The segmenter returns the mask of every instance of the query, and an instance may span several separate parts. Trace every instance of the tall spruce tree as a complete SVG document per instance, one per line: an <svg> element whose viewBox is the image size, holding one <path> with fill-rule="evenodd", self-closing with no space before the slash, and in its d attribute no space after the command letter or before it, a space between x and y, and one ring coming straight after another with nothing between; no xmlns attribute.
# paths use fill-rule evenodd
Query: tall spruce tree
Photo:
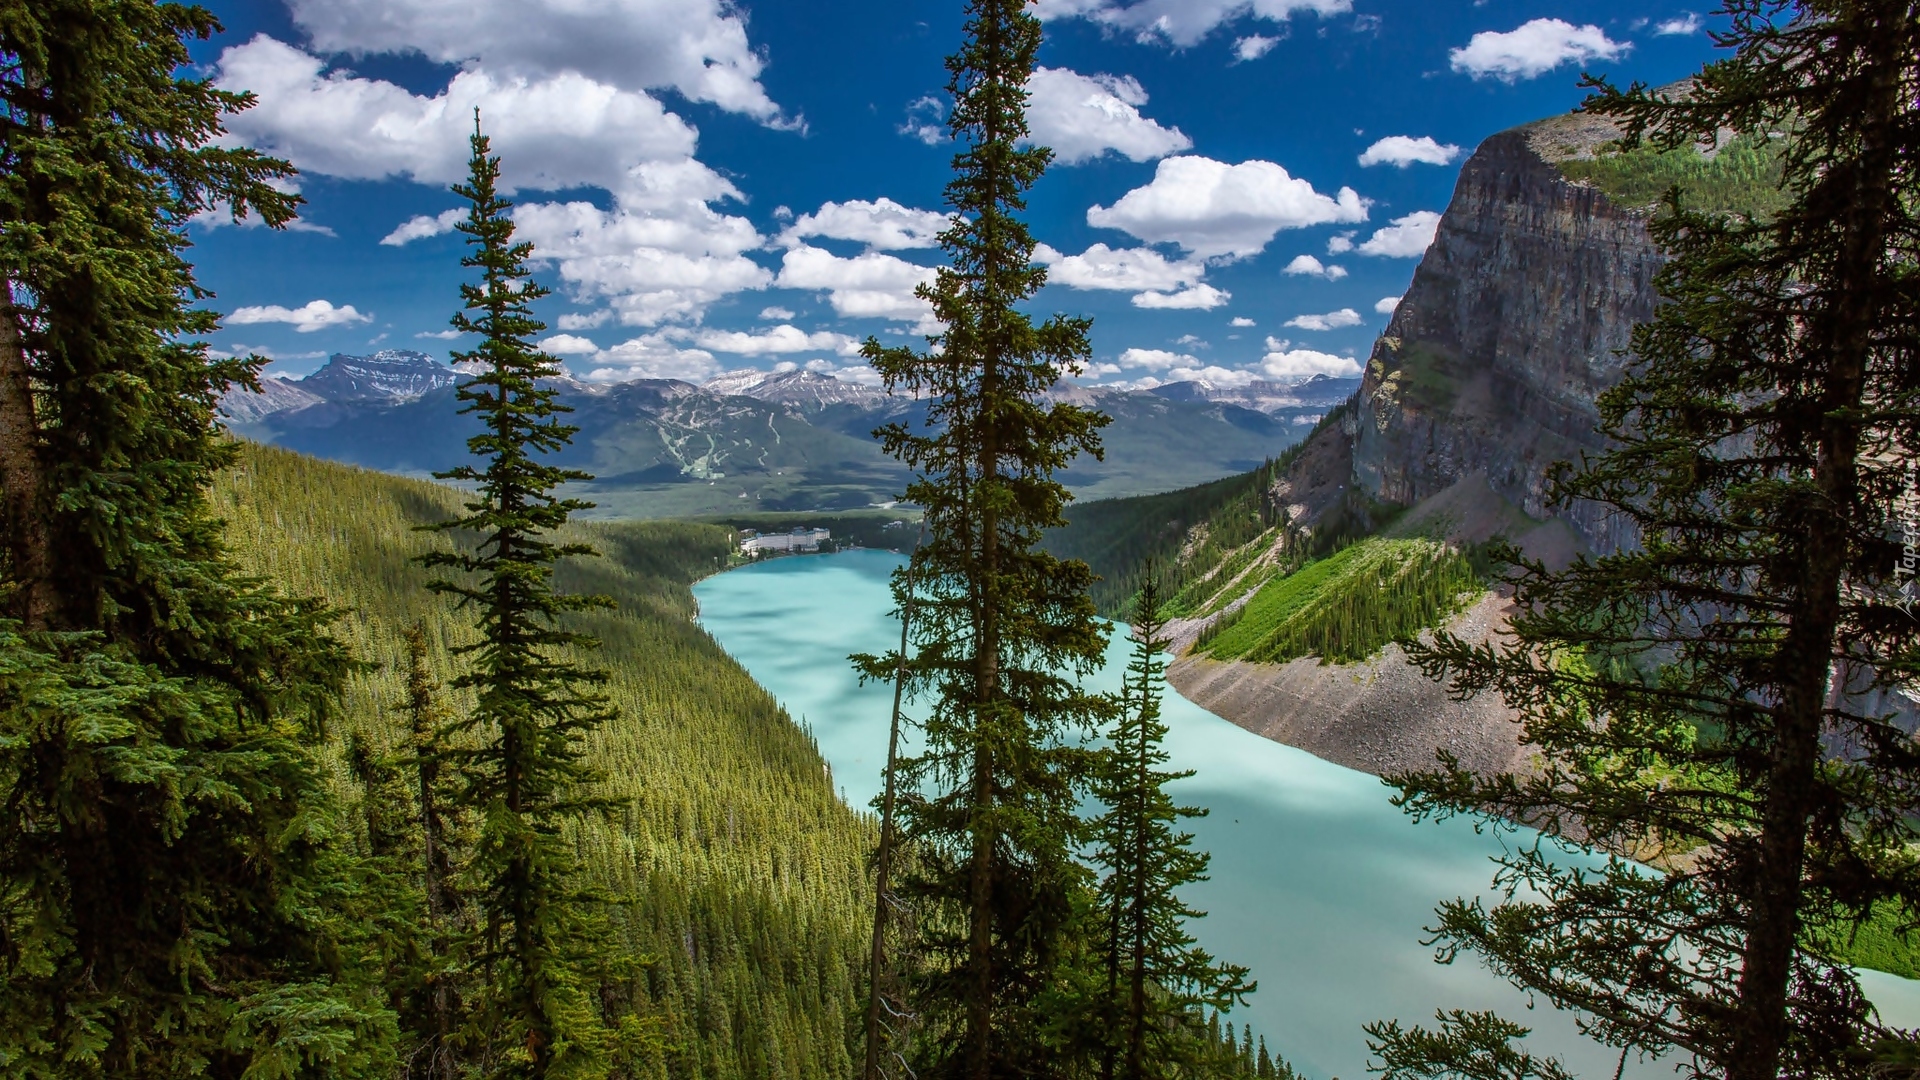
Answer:
<svg viewBox="0 0 1920 1080"><path fill-rule="evenodd" d="M1516 982L1584 1015L1601 1042L1630 1051L1689 1054L1700 1072L1744 1080L1858 1074L1872 1030L1852 973L1833 959L1832 938L1882 904L1919 916L1912 810L1920 796L1920 757L1882 691L1914 685L1920 628L1906 608L1912 563L1901 564L1920 451L1920 9L1908 0L1725 0L1719 45L1732 50L1677 96L1604 84L1586 106L1661 147L1710 146L1728 129L1777 139L1785 162L1787 206L1769 221L1694 213L1672 194L1652 229L1672 258L1658 280L1663 306L1633 337L1628 377L1599 403L1611 450L1559 476L1560 495L1608 507L1637 530L1639 545L1557 571L1519 560L1512 647L1473 646L1446 636L1415 656L1462 692L1498 690L1519 712L1542 765L1537 775L1478 778L1456 768L1398 779L1414 813L1475 812L1533 824L1656 864L1582 872L1533 847L1504 861L1502 902L1445 904L1437 930L1445 953L1471 949ZM1391 1076L1551 1074L1554 1067L1501 1051L1502 1026L1486 1015L1456 1015L1435 1032L1372 1029Z"/></svg>
<svg viewBox="0 0 1920 1080"><path fill-rule="evenodd" d="M1205 915L1182 902L1177 890L1205 879L1210 856L1192 848L1193 835L1177 831L1180 819L1205 816L1206 810L1177 805L1165 788L1168 783L1193 775L1191 771L1166 771L1165 724L1160 717L1167 647L1157 574L1150 564L1143 573L1132 622L1133 648L1125 674L1120 713L1110 728L1092 793L1108 808L1093 825L1093 863L1105 873L1098 890L1101 919L1106 931L1104 1008L1099 1009L1103 1080L1160 1080L1193 1068L1208 1050L1201 1018L1241 1002L1254 988L1244 967L1216 962L1186 930L1187 921Z"/></svg>
<svg viewBox="0 0 1920 1080"><path fill-rule="evenodd" d="M292 167L252 151L217 146L224 118L252 103L192 75L187 45L220 29L205 9L140 0L37 0L0 13L0 422L0 892L0 1063L17 1075L217 1076L384 1072L392 1064L393 1024L355 942L351 858L327 840L333 811L308 746L347 667L317 605L291 601L234 571L206 502L209 479L233 459L214 417L219 395L232 384L255 386L260 359L213 360L199 339L218 326L184 256L186 223L200 212L255 213L275 228L292 220L298 200L274 188Z"/></svg>
<svg viewBox="0 0 1920 1080"><path fill-rule="evenodd" d="M430 916L438 922L451 916L460 902L454 882L454 835L449 819L450 808L443 767L446 751L443 739L446 710L438 699L437 684L428 661L428 644L425 624L418 622L404 632L408 663L405 700L401 703L408 718L415 801L420 838L423 890Z"/></svg>
<svg viewBox="0 0 1920 1080"><path fill-rule="evenodd" d="M426 1080L453 1080L463 1063L459 1022L467 980L452 944L467 925L469 911L456 879L464 837L457 800L445 772L447 708L439 701L437 682L429 665L427 627L418 621L403 633L407 652L406 694L400 705L408 718L409 751L400 763L412 772L418 876L425 926L419 929L417 951L408 974L410 998L401 1012L402 1020L417 1044L407 1056L411 1075Z"/></svg>
<svg viewBox="0 0 1920 1080"><path fill-rule="evenodd" d="M590 546L551 540L572 512L592 505L554 493L562 484L592 477L538 460L565 447L576 429L561 422L557 391L539 381L558 372L558 362L529 343L545 327L530 310L549 291L529 279L531 244L514 242L509 203L498 196L499 159L491 156L476 113L468 182L452 189L469 202L469 217L457 226L472 249L461 265L480 270L480 282L460 286L464 309L450 320L455 329L481 336L476 349L453 355L476 371L457 391L484 427L467 445L485 467L462 466L437 476L475 485L466 514L434 528L478 536L475 549L425 555L426 565L465 571L467 581L436 580L429 586L475 611L479 641L458 649L470 666L452 685L475 691L475 709L450 727L456 746L443 756L460 771L460 799L479 819L479 834L470 867L484 927L469 960L484 984L476 993L468 1038L485 1046L484 1065L492 1075L538 1077L603 1074L604 1030L584 979L592 901L580 886L573 849L562 834L565 822L596 804L582 793L592 774L582 759L584 737L616 714L599 688L606 677L567 658L597 642L560 624L566 614L609 605L602 598L558 593L551 579L558 559L595 554Z"/></svg>
<svg viewBox="0 0 1920 1080"><path fill-rule="evenodd" d="M920 292L943 327L927 351L867 342L862 352L892 391L924 395L930 407L925 429L896 423L878 431L884 447L918 474L904 498L924 508L928 539L912 555L915 624L906 678L933 699L924 723L925 750L900 764L902 838L916 856L903 890L916 911L929 962L910 992L921 1037L918 1072L924 1076L1047 1076L1067 1067L1048 1048L1036 1003L1055 979L1074 905L1087 876L1073 854L1083 827L1075 813L1090 761L1078 738L1105 717L1109 703L1082 690L1075 678L1101 663L1105 635L1088 595L1093 575L1083 563L1061 561L1039 547L1043 531L1060 525L1068 493L1053 477L1077 453L1099 454L1100 415L1068 404L1045 404L1043 394L1088 358L1087 320L1056 317L1038 325L1018 308L1044 284L1045 271L1032 262L1033 241L1017 214L1051 156L1043 147L1024 146L1026 89L1042 30L1021 0L970 0L964 47L949 59L950 133L961 145L945 197L955 216L940 240L950 263ZM867 657L862 669L875 680L895 674L891 658ZM895 579L896 599L906 604L905 573Z"/></svg>

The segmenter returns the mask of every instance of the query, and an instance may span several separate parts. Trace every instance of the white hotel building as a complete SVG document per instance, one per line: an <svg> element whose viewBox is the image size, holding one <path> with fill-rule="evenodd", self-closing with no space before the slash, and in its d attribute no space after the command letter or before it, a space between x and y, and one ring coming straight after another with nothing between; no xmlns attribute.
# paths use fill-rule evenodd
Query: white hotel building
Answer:
<svg viewBox="0 0 1920 1080"><path fill-rule="evenodd" d="M830 531L823 528L798 528L786 533L772 533L757 535L744 535L739 548L743 554L756 556L768 552L790 553L801 552L819 552L821 545L831 539Z"/></svg>

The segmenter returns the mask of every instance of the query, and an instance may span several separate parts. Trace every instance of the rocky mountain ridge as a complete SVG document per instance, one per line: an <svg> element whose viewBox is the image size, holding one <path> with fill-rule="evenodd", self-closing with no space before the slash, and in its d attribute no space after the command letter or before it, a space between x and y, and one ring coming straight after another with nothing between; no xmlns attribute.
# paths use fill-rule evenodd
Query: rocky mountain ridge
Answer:
<svg viewBox="0 0 1920 1080"><path fill-rule="evenodd" d="M1532 123L1488 137L1465 163L1449 205L1403 299L1371 352L1358 389L1296 454L1269 493L1298 537L1362 534L1395 517L1394 533L1475 542L1503 533L1544 558L1563 559L1578 550L1609 551L1628 539L1597 507L1550 507L1546 474L1553 464L1602 449L1595 399L1621 377L1632 330L1655 310L1654 278L1665 259L1649 237L1647 209L1618 205L1597 186L1568 179L1560 163L1587 158L1618 133L1604 121L1577 115ZM1168 673L1173 684L1191 700L1241 725L1357 769L1384 772L1429 766L1440 747L1480 767L1505 768L1522 761L1511 713L1495 699L1456 703L1391 648L1364 664L1349 667L1302 659L1281 665L1185 658ZM1470 638L1489 639L1505 625L1504 601L1489 596L1451 626Z"/></svg>
<svg viewBox="0 0 1920 1080"><path fill-rule="evenodd" d="M1563 125L1546 121L1493 136L1473 155L1409 292L1373 351L1353 415L1353 482L1360 491L1386 502L1412 506L1476 474L1499 496L1536 520L1558 515L1595 551L1612 550L1627 538L1596 507L1576 506L1557 511L1548 505L1547 469L1602 449L1595 399L1620 379L1633 327L1651 318L1657 298L1653 281L1665 258L1650 240L1645 211L1621 208L1595 187L1567 181L1547 155L1567 145L1552 138Z"/></svg>
<svg viewBox="0 0 1920 1080"><path fill-rule="evenodd" d="M547 381L570 407L580 432L561 460L597 476L582 492L607 516L670 516L774 510L845 510L895 500L909 479L905 470L881 454L871 432L883 423L924 421L926 404L816 371L726 372L700 385L673 379L590 385L562 375ZM243 436L336 460L414 476L438 472L464 461L472 423L459 415L454 388L463 373L423 353L391 349L364 358L340 354L304 380L263 379L261 393L229 393L222 407L231 427ZM1264 385L1252 396L1184 383L1154 392L1061 384L1052 397L1095 405L1114 418L1105 433L1106 459L1077 461L1067 474L1068 483L1087 498L1175 488L1252 468L1298 441L1341 394L1323 380L1295 392Z"/></svg>
<svg viewBox="0 0 1920 1080"><path fill-rule="evenodd" d="M743 396L814 412L835 406L850 405L862 408L878 408L887 396L882 390L826 374L804 370L772 372L755 369L743 369L720 373L700 385L705 391L726 396Z"/></svg>
<svg viewBox="0 0 1920 1080"><path fill-rule="evenodd" d="M412 350L385 349L363 357L335 352L321 368L299 380L298 388L326 400L336 402L405 400L454 385L459 379L459 373L426 354Z"/></svg>

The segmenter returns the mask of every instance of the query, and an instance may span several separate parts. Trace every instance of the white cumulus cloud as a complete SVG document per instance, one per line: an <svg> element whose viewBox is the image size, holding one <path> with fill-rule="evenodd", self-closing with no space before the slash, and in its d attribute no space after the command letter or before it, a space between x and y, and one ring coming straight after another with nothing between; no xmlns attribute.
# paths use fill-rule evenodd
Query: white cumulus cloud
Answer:
<svg viewBox="0 0 1920 1080"><path fill-rule="evenodd" d="M1357 246L1356 250L1362 254L1385 257L1414 258L1421 257L1432 243L1441 215L1431 211L1418 211L1403 217L1393 219L1389 225L1379 229L1367 240Z"/></svg>
<svg viewBox="0 0 1920 1080"><path fill-rule="evenodd" d="M762 309L758 316L764 320L771 320L788 321L796 317L795 312L787 308L779 306L770 306Z"/></svg>
<svg viewBox="0 0 1920 1080"><path fill-rule="evenodd" d="M820 374L825 374L842 381L872 388L879 388L883 386L883 380L879 373L864 363L845 365L837 365L830 361L817 359L808 361L805 366L806 370ZM787 366L791 361L776 365L776 370Z"/></svg>
<svg viewBox="0 0 1920 1080"><path fill-rule="evenodd" d="M537 258L552 261L578 301L608 301L622 323L650 327L670 319L697 318L709 304L736 292L767 287L773 275L744 254L762 247L763 239L746 219L713 211L709 202L741 197L732 184L699 162L691 160L636 166L616 196L614 209L604 210L586 201L521 205L513 212L519 238L535 243Z"/></svg>
<svg viewBox="0 0 1920 1080"><path fill-rule="evenodd" d="M922 322L931 317L931 307L913 294L918 285L934 281L935 269L879 252L866 252L848 259L813 246L802 246L786 251L775 286L826 293L837 315L845 317L874 317Z"/></svg>
<svg viewBox="0 0 1920 1080"><path fill-rule="evenodd" d="M1347 276L1348 272L1345 268L1337 265L1325 265L1317 258L1309 254L1302 254L1297 256L1283 268L1283 273L1290 275L1319 277L1331 281L1338 280Z"/></svg>
<svg viewBox="0 0 1920 1080"><path fill-rule="evenodd" d="M321 350L292 353L279 353L269 347L232 343L223 349L217 346L209 347L208 355L215 358L242 358L250 356L258 356L276 363L317 359L329 355L325 350Z"/></svg>
<svg viewBox="0 0 1920 1080"><path fill-rule="evenodd" d="M1220 25L1248 16L1281 24L1298 12L1308 12L1324 16L1352 11L1352 0L1135 0L1131 4L1118 0L1035 0L1034 11L1043 19L1079 17L1131 34L1142 43L1161 42L1183 48L1196 44Z"/></svg>
<svg viewBox="0 0 1920 1080"><path fill-rule="evenodd" d="M1256 325L1255 320L1245 317L1236 317L1231 320L1230 325L1237 328L1249 328Z"/></svg>
<svg viewBox="0 0 1920 1080"><path fill-rule="evenodd" d="M614 313L610 310L605 308L587 312L571 312L561 314L557 321L558 329L569 331L598 328L611 321Z"/></svg>
<svg viewBox="0 0 1920 1080"><path fill-rule="evenodd" d="M1267 54L1279 41L1279 37L1257 35L1257 34L1236 39L1232 50L1236 60L1240 62L1251 62Z"/></svg>
<svg viewBox="0 0 1920 1080"><path fill-rule="evenodd" d="M1567 63L1617 58L1626 52L1630 44L1611 41L1600 27L1590 24L1577 27L1558 18L1536 18L1509 32L1477 32L1465 46L1449 50L1452 69L1479 78L1496 78L1507 82L1534 78Z"/></svg>
<svg viewBox="0 0 1920 1080"><path fill-rule="evenodd" d="M1034 259L1048 268L1048 282L1082 290L1148 291L1169 291L1201 282L1205 271L1204 264L1196 260L1171 260L1159 252L1145 247L1114 249L1103 243L1095 243L1079 255L1068 256L1044 244L1036 246Z"/></svg>
<svg viewBox="0 0 1920 1080"><path fill-rule="evenodd" d="M826 202L817 211L799 216L781 235L781 242L797 247L800 238L821 237L859 242L875 250L931 248L938 245L938 235L949 226L951 219L946 213L909 208L889 198L883 197L873 201Z"/></svg>
<svg viewBox="0 0 1920 1080"><path fill-rule="evenodd" d="M1397 309L1402 297L1394 296L1380 299L1374 306L1375 313L1390 315Z"/></svg>
<svg viewBox="0 0 1920 1080"><path fill-rule="evenodd" d="M400 246L415 240L428 238L452 232L458 223L468 216L468 211L460 209L451 209L436 215L417 215L402 223L379 242L386 246Z"/></svg>
<svg viewBox="0 0 1920 1080"><path fill-rule="evenodd" d="M1676 36L1691 35L1699 32L1703 24L1699 16L1694 13L1686 13L1685 15L1662 21L1655 25L1654 34L1661 36Z"/></svg>
<svg viewBox="0 0 1920 1080"><path fill-rule="evenodd" d="M1128 348L1121 353L1116 362L1124 369L1166 370L1178 367L1200 366L1200 362L1195 356L1157 349Z"/></svg>
<svg viewBox="0 0 1920 1080"><path fill-rule="evenodd" d="M1210 310L1228 303L1231 299L1231 293L1203 283L1170 293L1151 291L1135 294L1130 301L1133 306L1145 309L1201 310Z"/></svg>
<svg viewBox="0 0 1920 1080"><path fill-rule="evenodd" d="M754 332L703 330L695 336L694 343L703 349L742 355L769 355L816 351L826 351L844 355L852 355L858 353L859 343L850 336L826 331L809 333L789 324L784 324L762 331Z"/></svg>
<svg viewBox="0 0 1920 1080"><path fill-rule="evenodd" d="M1282 166L1258 159L1233 165L1198 156L1179 156L1160 160L1153 181L1126 193L1110 207L1094 206L1086 214L1090 225L1120 230L1149 243L1171 242L1202 258L1243 258L1260 252L1279 230L1322 224L1365 221L1368 206L1352 188L1341 188L1336 197L1319 193L1305 180L1292 177Z"/></svg>
<svg viewBox="0 0 1920 1080"><path fill-rule="evenodd" d="M495 152L503 157L502 189L594 186L612 189L621 185L628 170L641 162L689 157L694 151L696 132L648 94L594 81L571 70L540 78L497 76L480 67L460 70L434 97L417 95L395 84L327 69L324 61L263 34L221 53L215 80L221 88L256 92L259 104L227 119L232 136L291 161L303 171L350 179L404 178L439 188L466 177L474 107L480 109Z"/></svg>
<svg viewBox="0 0 1920 1080"><path fill-rule="evenodd" d="M1350 308L1343 308L1335 311L1321 314L1301 314L1286 322L1286 326L1312 331L1325 331L1350 327L1360 325L1362 318L1358 312Z"/></svg>
<svg viewBox="0 0 1920 1080"><path fill-rule="evenodd" d="M1259 373L1270 379L1283 382L1297 382L1316 375L1346 378L1358 375L1362 369L1355 359L1307 349L1282 349L1270 351L1264 355L1258 366Z"/></svg>
<svg viewBox="0 0 1920 1080"><path fill-rule="evenodd" d="M537 343L542 351L558 356L581 355L593 355L600 351L599 346L591 340L582 336L562 333L549 336Z"/></svg>
<svg viewBox="0 0 1920 1080"><path fill-rule="evenodd" d="M925 95L910 102L906 108L906 118L898 128L898 132L930 146L938 145L949 137L946 121L949 106L941 99L931 95Z"/></svg>
<svg viewBox="0 0 1920 1080"><path fill-rule="evenodd" d="M224 88L257 92L259 105L230 119L233 139L287 157L305 172L356 180L398 178L438 187L465 177L473 108L480 108L495 152L503 158L503 190L597 187L611 194L609 211L584 201L561 204L523 201L513 214L521 238L535 243L537 258L552 261L577 302L607 302L624 324L650 326L670 319L697 319L712 302L741 290L764 287L773 276L744 255L765 243L747 219L714 211L712 203L742 198L733 184L695 159L696 132L626 75L600 82L572 67L546 74L519 52L520 60L492 62L487 31L472 39L477 52L437 94L418 95L393 83L328 69L324 60L263 35L222 52L215 79ZM427 0L403 0L392 7L394 19L413 30L352 35L347 21L315 39L347 52L418 51L440 56L423 18ZM384 240L397 246L451 227L447 214L405 222ZM616 21L655 0L574 0ZM482 0L475 9L447 7L443 14L451 20L507 18L498 0ZM378 10L363 0L343 0L362 20ZM767 119L771 114L740 97L741 110ZM514 17L528 20L548 0L537 0ZM316 19L331 18L316 5L309 11Z"/></svg>
<svg viewBox="0 0 1920 1080"><path fill-rule="evenodd" d="M1404 168L1416 163L1446 166L1461 154L1462 147L1452 144L1441 144L1431 137L1388 136L1373 143L1359 156L1358 162L1362 167L1386 164Z"/></svg>
<svg viewBox="0 0 1920 1080"><path fill-rule="evenodd" d="M300 307L291 309L280 305L243 306L232 312L224 321L229 325L251 325L277 323L292 325L296 332L309 333L330 328L371 322L371 316L360 314L352 304L336 306L326 299L315 299Z"/></svg>
<svg viewBox="0 0 1920 1080"><path fill-rule="evenodd" d="M745 16L725 0L290 0L293 18L321 51L359 55L418 53L437 63L464 66L476 62L504 76L533 79L562 70L577 71L588 79L629 90L671 88L688 98L768 122L786 123L758 80L767 60L748 41Z"/></svg>
<svg viewBox="0 0 1920 1080"><path fill-rule="evenodd" d="M1139 82L1130 76L1084 75L1068 69L1038 67L1028 81L1027 117L1033 142L1052 148L1059 163L1070 165L1090 161L1112 150L1137 163L1190 149L1193 141L1176 128L1167 128L1139 113L1149 98Z"/></svg>
<svg viewBox="0 0 1920 1080"><path fill-rule="evenodd" d="M711 353L701 349L681 346L660 331L639 336L591 355L586 379L601 382L618 382L639 379L676 379L697 383L703 382L720 371L720 366Z"/></svg>

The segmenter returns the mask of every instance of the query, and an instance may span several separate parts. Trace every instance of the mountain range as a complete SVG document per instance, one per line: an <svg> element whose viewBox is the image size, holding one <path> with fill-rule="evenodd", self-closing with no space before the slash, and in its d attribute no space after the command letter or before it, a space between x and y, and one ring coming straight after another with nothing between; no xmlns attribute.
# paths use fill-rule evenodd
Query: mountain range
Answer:
<svg viewBox="0 0 1920 1080"><path fill-rule="evenodd" d="M580 431L558 461L596 475L580 492L606 517L657 517L768 511L831 511L886 504L898 498L910 475L882 452L871 432L886 422L925 423L923 403L816 372L743 370L723 373L702 384L662 379L597 385L559 376L551 381ZM1251 469L1299 441L1325 413L1358 390L1360 380L1317 376L1297 385L1261 382L1230 388L1199 382L1175 383L1144 391L1060 384L1055 398L1098 408L1113 418L1104 433L1105 459L1077 461L1063 476L1080 498L1118 497L1172 489ZM384 350L365 356L334 354L323 367L301 379L264 378L259 392L235 391L222 402L229 428L250 439L382 471L421 476L462 464L474 425L460 413L455 390L462 373L425 352Z"/></svg>

